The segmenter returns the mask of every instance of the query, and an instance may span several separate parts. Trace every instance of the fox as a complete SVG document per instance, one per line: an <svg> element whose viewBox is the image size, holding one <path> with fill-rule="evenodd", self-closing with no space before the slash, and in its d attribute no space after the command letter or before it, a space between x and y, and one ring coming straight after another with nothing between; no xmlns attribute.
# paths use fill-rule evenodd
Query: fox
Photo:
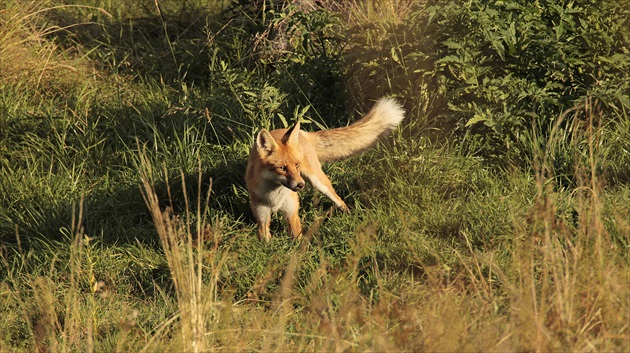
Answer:
<svg viewBox="0 0 630 353"><path fill-rule="evenodd" d="M272 214L282 212L288 224L288 234L293 238L299 240L303 234L299 214L299 201L298 192L304 188L306 180L316 189L332 200L337 208L349 213L347 205L336 193L329 178L322 170L322 164L336 161L362 153L374 145L378 139L393 130L404 120L405 112L402 106L393 98L383 97L378 100L367 114L349 126L311 132L301 130L299 121L289 129L260 130L251 149L246 169L245 180L249 196L251 209L256 220L258 238L262 241L271 241L270 226Z"/></svg>

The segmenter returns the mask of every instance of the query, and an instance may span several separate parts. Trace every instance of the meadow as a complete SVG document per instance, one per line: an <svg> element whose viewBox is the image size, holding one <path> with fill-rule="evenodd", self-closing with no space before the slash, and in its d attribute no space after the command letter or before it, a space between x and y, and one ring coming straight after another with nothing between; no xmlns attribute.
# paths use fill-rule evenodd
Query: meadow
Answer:
<svg viewBox="0 0 630 353"><path fill-rule="evenodd" d="M365 0L281 1L259 0L26 1L0 0L0 352L162 351L427 351L628 352L630 341L630 1L461 1ZM361 156L327 165L323 168L352 212L338 212L329 199L308 187L301 191L303 240L292 241L280 216L273 220L271 242L258 241L243 176L252 141L260 129L284 128L299 120L306 131L344 126L358 119L380 96L393 96L408 111L402 126Z"/></svg>

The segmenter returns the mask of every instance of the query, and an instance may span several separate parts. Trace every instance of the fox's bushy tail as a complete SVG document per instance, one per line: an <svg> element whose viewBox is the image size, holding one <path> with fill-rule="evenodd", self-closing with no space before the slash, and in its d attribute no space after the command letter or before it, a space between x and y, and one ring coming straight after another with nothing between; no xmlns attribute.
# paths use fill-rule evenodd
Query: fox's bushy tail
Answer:
<svg viewBox="0 0 630 353"><path fill-rule="evenodd" d="M329 162L339 160L363 152L372 146L381 137L397 127L404 118L405 111L397 101L391 98L384 97L380 99L365 116L350 126L314 132L316 139L315 146L318 158L322 162Z"/></svg>

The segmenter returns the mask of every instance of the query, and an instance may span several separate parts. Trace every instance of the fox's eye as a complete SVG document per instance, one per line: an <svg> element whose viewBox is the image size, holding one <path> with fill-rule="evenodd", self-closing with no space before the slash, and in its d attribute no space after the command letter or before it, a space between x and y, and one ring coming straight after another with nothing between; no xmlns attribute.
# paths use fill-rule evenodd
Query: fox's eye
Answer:
<svg viewBox="0 0 630 353"><path fill-rule="evenodd" d="M287 169L286 166L280 166L276 168L279 169L277 170L284 172L286 172Z"/></svg>
<svg viewBox="0 0 630 353"><path fill-rule="evenodd" d="M300 163L296 163L296 168L299 169L301 165Z"/></svg>

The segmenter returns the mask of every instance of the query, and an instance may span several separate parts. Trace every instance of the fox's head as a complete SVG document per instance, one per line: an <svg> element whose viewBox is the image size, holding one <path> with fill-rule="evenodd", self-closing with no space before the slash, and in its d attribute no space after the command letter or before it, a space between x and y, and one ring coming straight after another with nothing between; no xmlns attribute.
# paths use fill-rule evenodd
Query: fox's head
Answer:
<svg viewBox="0 0 630 353"><path fill-rule="evenodd" d="M256 148L263 164L264 170L262 174L263 178L284 186L294 191L299 191L306 185L301 175L301 162L303 158L303 154L299 145L300 123L298 122L283 135L278 142L265 128L258 133L256 140Z"/></svg>

